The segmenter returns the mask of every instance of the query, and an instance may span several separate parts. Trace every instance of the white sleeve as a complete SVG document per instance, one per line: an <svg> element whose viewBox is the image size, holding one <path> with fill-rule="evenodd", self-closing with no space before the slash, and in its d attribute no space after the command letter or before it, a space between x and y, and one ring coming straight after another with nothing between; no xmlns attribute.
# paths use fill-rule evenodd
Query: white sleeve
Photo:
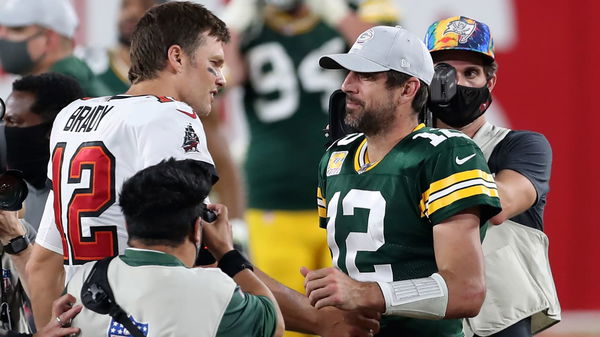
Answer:
<svg viewBox="0 0 600 337"><path fill-rule="evenodd" d="M51 190L48 195L38 231L35 243L41 245L41 246L58 254L63 255L63 250L61 236L55 223L53 204L54 200L53 191Z"/></svg>
<svg viewBox="0 0 600 337"><path fill-rule="evenodd" d="M158 118L153 118L150 122L139 126L138 134L140 138L138 144L140 144L140 151L139 155L142 161L143 168L145 167L156 164L162 160L167 159L172 157L179 160L188 159L192 159L202 161L214 166L213 160L207 149L207 145L206 138L203 127L198 117L193 118L180 112L176 112L172 111L163 111L162 117Z"/></svg>

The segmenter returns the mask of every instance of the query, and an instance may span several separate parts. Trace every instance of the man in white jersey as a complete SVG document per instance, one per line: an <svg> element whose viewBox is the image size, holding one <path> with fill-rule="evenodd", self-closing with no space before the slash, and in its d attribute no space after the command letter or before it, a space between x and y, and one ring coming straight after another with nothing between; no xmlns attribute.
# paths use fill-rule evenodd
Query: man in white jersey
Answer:
<svg viewBox="0 0 600 337"><path fill-rule="evenodd" d="M85 295L88 288L95 289L92 283L101 284L97 275L105 273L115 301L145 336L221 336L234 337L238 336L261 337L282 336L284 328L282 317L274 297L265 284L254 274L252 266L233 246L227 208L222 205L206 205L202 202L208 194L212 184L212 173L207 166L196 160L179 160L169 159L141 171L124 182L119 197L119 203L126 220L129 246L122 255L110 260L107 269L102 269L97 262L87 263L78 270L68 284L66 291L86 306L72 324L80 328L84 336L94 337L109 336L129 336L131 331L125 332L126 321L93 311L89 303L95 301ZM192 268L201 242L205 243L211 252L219 261L218 268ZM207 206L217 217L211 223L201 220Z"/></svg>
<svg viewBox="0 0 600 337"><path fill-rule="evenodd" d="M126 247L127 235L117 199L123 181L145 167L153 165L166 158L191 159L203 162L213 173L213 183L217 180L212 159L207 150L203 128L198 116L209 113L214 96L225 81L221 72L223 61L223 44L229 41L229 34L224 23L201 5L185 2L174 2L151 8L139 22L132 36L130 79L132 86L124 95L79 100L66 107L57 117L52 130L50 144L51 157L48 174L53 183L53 193L48 199L35 246L26 270L30 276L30 292L37 326L44 326L49 320L52 301L60 295L65 283L63 264L70 269L87 262L122 253Z"/></svg>

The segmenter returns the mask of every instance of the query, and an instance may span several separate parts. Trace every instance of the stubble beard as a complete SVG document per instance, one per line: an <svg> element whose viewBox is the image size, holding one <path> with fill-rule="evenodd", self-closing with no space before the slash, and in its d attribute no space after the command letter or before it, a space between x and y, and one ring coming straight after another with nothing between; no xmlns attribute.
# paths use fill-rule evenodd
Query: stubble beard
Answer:
<svg viewBox="0 0 600 337"><path fill-rule="evenodd" d="M376 136L385 132L394 122L396 118L395 111L395 107L392 100L389 101L374 107L365 108L364 102L359 109L348 109L344 119L345 123L368 136Z"/></svg>

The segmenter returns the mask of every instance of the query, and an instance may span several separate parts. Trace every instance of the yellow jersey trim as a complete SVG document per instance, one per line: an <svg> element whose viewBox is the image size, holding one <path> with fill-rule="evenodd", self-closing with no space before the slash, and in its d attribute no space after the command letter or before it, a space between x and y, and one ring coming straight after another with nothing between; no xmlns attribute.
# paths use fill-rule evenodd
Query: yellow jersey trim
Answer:
<svg viewBox="0 0 600 337"><path fill-rule="evenodd" d="M439 209L448 205L457 200L479 194L483 194L496 197L498 196L497 188L492 175L483 171L478 169L455 173L448 177L439 180L430 184L430 188L423 193L420 202L421 215L430 215ZM478 191L476 194L474 191Z"/></svg>
<svg viewBox="0 0 600 337"><path fill-rule="evenodd" d="M438 210L451 204L458 200L481 194L487 195L493 197L498 197L498 193L496 189L486 187L486 186L479 185L477 186L473 186L463 189L454 192L431 203L425 213L429 216L434 213Z"/></svg>
<svg viewBox="0 0 600 337"><path fill-rule="evenodd" d="M322 194L321 188L319 186L317 189L317 197L318 213L319 217L324 218L328 217L327 216L326 207L326 201Z"/></svg>

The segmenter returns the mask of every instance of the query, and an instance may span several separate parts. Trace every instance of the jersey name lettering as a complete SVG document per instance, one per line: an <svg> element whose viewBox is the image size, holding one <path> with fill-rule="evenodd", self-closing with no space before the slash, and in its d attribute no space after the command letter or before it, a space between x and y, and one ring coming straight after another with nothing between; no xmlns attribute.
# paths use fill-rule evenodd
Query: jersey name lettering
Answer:
<svg viewBox="0 0 600 337"><path fill-rule="evenodd" d="M110 112L115 106L103 105L99 105L94 107L86 106L80 106L74 111L67 121L63 130L71 132L88 132L97 130L100 123L109 111Z"/></svg>

